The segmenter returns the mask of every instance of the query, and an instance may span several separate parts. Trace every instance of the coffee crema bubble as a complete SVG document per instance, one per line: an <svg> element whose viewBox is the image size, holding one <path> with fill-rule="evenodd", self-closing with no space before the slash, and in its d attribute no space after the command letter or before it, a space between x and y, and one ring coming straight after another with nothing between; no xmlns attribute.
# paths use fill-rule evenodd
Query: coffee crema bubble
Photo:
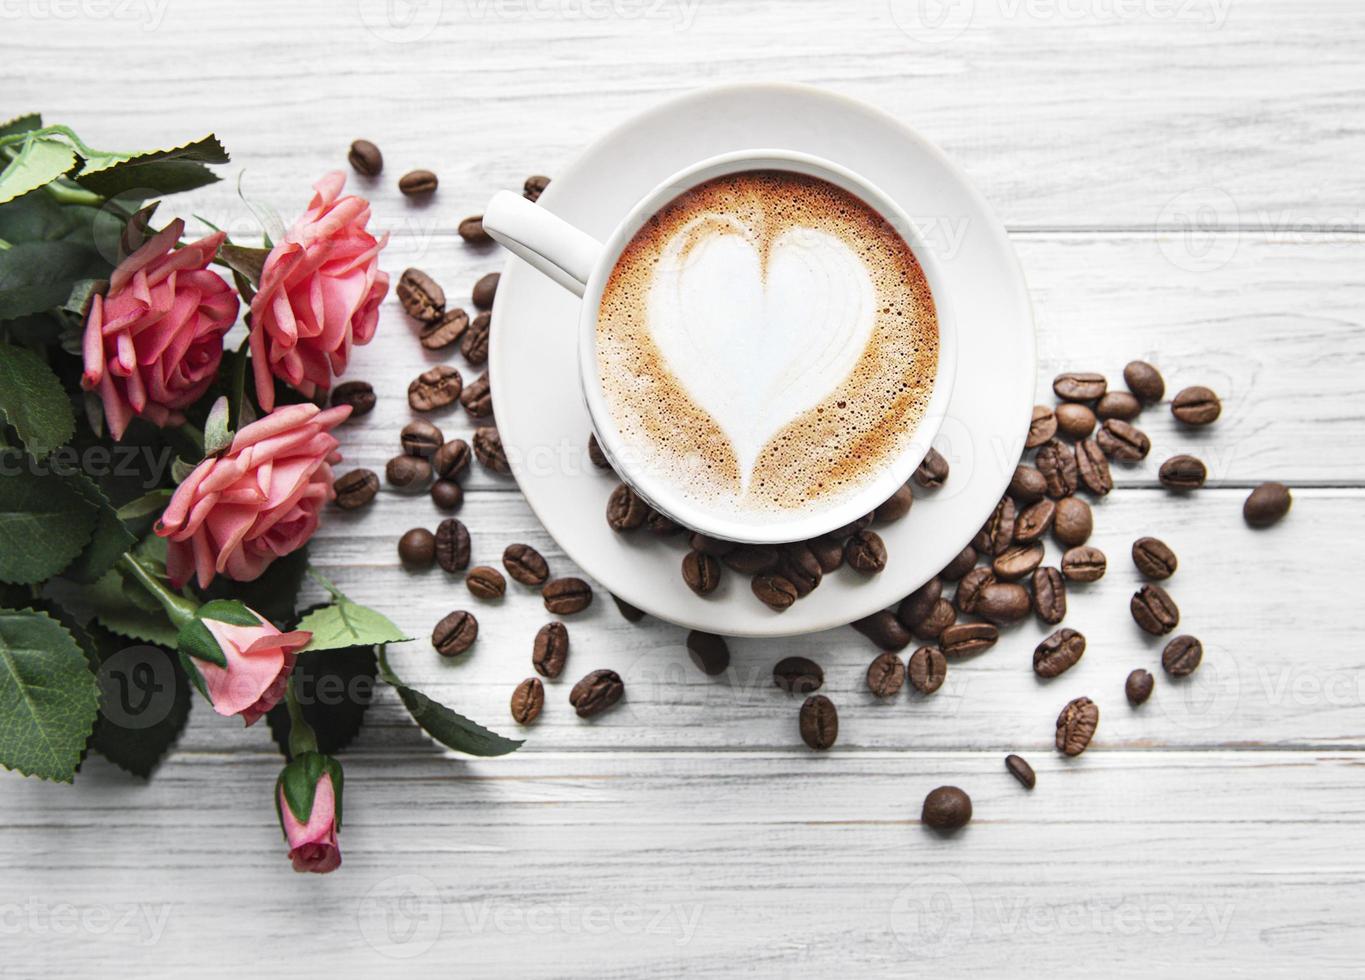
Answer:
<svg viewBox="0 0 1365 980"><path fill-rule="evenodd" d="M781 519L814 504L830 508L860 489L906 448L929 403L938 361L938 317L927 281L908 244L889 222L860 198L819 178L778 170L754 170L712 179L676 197L650 218L623 250L603 292L597 326L597 365L605 399L630 457L696 507L748 520Z"/></svg>

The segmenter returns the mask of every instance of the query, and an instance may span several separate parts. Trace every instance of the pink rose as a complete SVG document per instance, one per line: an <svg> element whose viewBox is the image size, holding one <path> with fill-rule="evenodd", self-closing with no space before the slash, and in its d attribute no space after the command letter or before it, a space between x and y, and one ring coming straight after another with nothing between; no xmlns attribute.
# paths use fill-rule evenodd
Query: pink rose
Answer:
<svg viewBox="0 0 1365 980"><path fill-rule="evenodd" d="M194 622L181 630L180 645L187 668L218 714L225 716L240 715L248 727L270 711L283 696L299 650L310 642L312 634L306 631L282 632L262 616L238 602L220 600L202 605Z"/></svg>
<svg viewBox="0 0 1365 980"><path fill-rule="evenodd" d="M340 794L342 782L341 767L335 760L314 752L306 752L291 761L282 773L277 783L276 802L282 828L290 849L289 856L296 872L326 873L336 869L342 863L336 834L341 822Z"/></svg>
<svg viewBox="0 0 1365 980"><path fill-rule="evenodd" d="M364 345L373 338L378 320L378 307L388 289L389 277L378 268L378 254L388 241L387 234L379 241L365 229L371 213L368 201L356 196L338 197L346 180L340 171L327 174L315 185L316 192L307 210L266 257L259 289L251 304L252 319L250 341L257 399L265 411L274 407L273 375L279 377L311 399L319 389L330 389L333 376L344 373L353 345Z"/></svg>
<svg viewBox="0 0 1365 980"><path fill-rule="evenodd" d="M167 571L172 584L179 589L195 572L199 586L205 589L219 572L238 582L256 579L276 558L288 555L307 542L318 528L320 508L334 497L331 464L339 461L338 442L329 432L350 414L349 405L320 410L310 403L286 406L240 429L224 454L203 460L177 488L156 526L156 533L168 539Z"/></svg>
<svg viewBox="0 0 1365 980"><path fill-rule="evenodd" d="M83 338L84 371L81 384L88 390L99 389L111 435L120 440L133 416L140 415L160 426L183 423L182 409L200 399L216 377L223 353L222 337L235 322L239 307L238 296L222 278L207 269L225 235L219 232L175 250L185 226L178 218L125 259L113 273L106 294L93 296Z"/></svg>

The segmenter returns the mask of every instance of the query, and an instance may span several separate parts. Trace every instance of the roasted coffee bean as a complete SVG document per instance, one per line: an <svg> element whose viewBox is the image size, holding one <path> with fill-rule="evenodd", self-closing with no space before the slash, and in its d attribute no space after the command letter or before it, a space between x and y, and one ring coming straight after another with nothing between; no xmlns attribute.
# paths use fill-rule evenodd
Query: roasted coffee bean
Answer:
<svg viewBox="0 0 1365 980"><path fill-rule="evenodd" d="M545 559L534 547L521 543L512 543L505 548L502 558L502 564L511 578L524 585L532 587L541 587L549 579L549 566Z"/></svg>
<svg viewBox="0 0 1365 980"><path fill-rule="evenodd" d="M405 567L412 569L428 568L432 563L435 556L435 539L433 534L425 528L411 528L400 537L397 548L400 559Z"/></svg>
<svg viewBox="0 0 1365 980"><path fill-rule="evenodd" d="M445 308L446 298L442 287L426 273L416 268L408 268L401 275L396 289L396 293L402 307L409 316L425 323L435 320L441 316Z"/></svg>
<svg viewBox="0 0 1365 980"><path fill-rule="evenodd" d="M446 311L437 318L424 325L419 335L420 345L429 350L440 350L458 341L467 329L469 322L468 316L464 310L459 308Z"/></svg>
<svg viewBox="0 0 1365 980"><path fill-rule="evenodd" d="M866 574L875 574L880 572L886 567L887 553L884 543L879 535L870 530L864 530L846 540L844 547L844 558L848 565L856 571Z"/></svg>
<svg viewBox="0 0 1365 980"><path fill-rule="evenodd" d="M493 403L488 372L484 372L481 376L464 388L460 397L461 405L471 417L477 419L486 418L493 414Z"/></svg>
<svg viewBox="0 0 1365 980"><path fill-rule="evenodd" d="M1092 546L1082 546L1069 549L1063 554L1061 562L1061 572L1066 579L1077 582L1093 582L1103 577L1107 568L1107 558L1101 550Z"/></svg>
<svg viewBox="0 0 1365 980"><path fill-rule="evenodd" d="M433 483L430 490L431 499L437 508L444 511L452 511L458 509L462 503L463 497L463 492L459 484L450 480L440 479Z"/></svg>
<svg viewBox="0 0 1365 980"><path fill-rule="evenodd" d="M645 617L644 611L632 605L619 597L612 595L611 597L623 618L632 623L638 622Z"/></svg>
<svg viewBox="0 0 1365 980"><path fill-rule="evenodd" d="M950 468L947 459L935 449L930 449L913 474L913 479L916 484L927 489L936 489L942 487L949 475Z"/></svg>
<svg viewBox="0 0 1365 980"><path fill-rule="evenodd" d="M1005 551L1014 540L1017 511L1012 498L1006 496L1001 498L987 525L987 532L990 542L990 553L994 555Z"/></svg>
<svg viewBox="0 0 1365 980"><path fill-rule="evenodd" d="M992 569L997 578L1006 581L1015 581L1031 574L1041 563L1044 556L1044 546L1037 543L1027 544L1014 545L997 555L992 562Z"/></svg>
<svg viewBox="0 0 1365 980"><path fill-rule="evenodd" d="M970 541L971 546L977 551L980 556L984 557L992 555L992 546L991 537L989 532L990 526L990 518Z"/></svg>
<svg viewBox="0 0 1365 980"><path fill-rule="evenodd" d="M921 694L928 695L937 691L946 679L947 661L941 650L932 646L925 646L917 649L910 657L907 671L911 685Z"/></svg>
<svg viewBox="0 0 1365 980"><path fill-rule="evenodd" d="M1064 628L1051 634L1038 644L1033 653L1033 671L1041 677L1050 678L1058 676L1076 664L1084 654L1086 647L1085 637L1074 629Z"/></svg>
<svg viewBox="0 0 1365 980"><path fill-rule="evenodd" d="M1048 484L1041 472L1030 466L1021 464L1016 467L1007 491L1020 505L1026 505L1034 503L1044 497L1047 493Z"/></svg>
<svg viewBox="0 0 1365 980"><path fill-rule="evenodd" d="M536 635L533 643L532 664L537 673L551 679L556 679L561 675L565 667L570 648L570 638L566 625L558 621L551 621L540 628Z"/></svg>
<svg viewBox="0 0 1365 980"><path fill-rule="evenodd" d="M921 819L924 824L941 833L951 833L966 825L972 817L972 803L967 793L955 786L941 786L931 791L926 797L922 806Z"/></svg>
<svg viewBox="0 0 1365 980"><path fill-rule="evenodd" d="M1217 395L1209 388L1202 386L1191 386L1180 391L1173 399L1171 405L1172 413L1177 420L1187 425L1200 426L1214 422L1221 415L1221 404Z"/></svg>
<svg viewBox="0 0 1365 980"><path fill-rule="evenodd" d="M1096 414L1100 420L1115 418L1130 422L1140 414L1142 406L1138 398L1132 393L1114 390L1106 393L1099 401L1096 407Z"/></svg>
<svg viewBox="0 0 1365 980"><path fill-rule="evenodd" d="M408 388L408 399L410 407L416 412L428 412L447 407L458 400L463 386L462 378L458 370L448 365L439 365L424 372L411 382Z"/></svg>
<svg viewBox="0 0 1365 980"><path fill-rule="evenodd" d="M515 689L510 699L510 711L515 722L521 725L529 725L539 717L544 705L544 685L538 677L524 679Z"/></svg>
<svg viewBox="0 0 1365 980"><path fill-rule="evenodd" d="M1096 442L1105 455L1111 459L1128 462L1144 459L1150 450L1150 441L1146 434L1129 423L1119 419L1108 419L1103 424L1096 437Z"/></svg>
<svg viewBox="0 0 1365 980"><path fill-rule="evenodd" d="M590 673L578 681L571 690L569 701L579 718L591 718L604 712L620 701L624 693L624 682L614 670L600 669Z"/></svg>
<svg viewBox="0 0 1365 980"><path fill-rule="evenodd" d="M869 666L866 675L866 683L872 694L880 698L894 697L901 689L905 680L906 666L895 652L886 652L875 658Z"/></svg>
<svg viewBox="0 0 1365 980"><path fill-rule="evenodd" d="M503 598L506 590L506 581L504 576L494 568L487 566L477 566L469 570L466 576L466 585L470 592L477 597L486 600L497 600Z"/></svg>
<svg viewBox="0 0 1365 980"><path fill-rule="evenodd" d="M550 580L542 589L542 595L545 608L554 615L569 615L582 611L592 604L593 592L587 582L575 577L565 577Z"/></svg>
<svg viewBox="0 0 1365 980"><path fill-rule="evenodd" d="M905 626L913 628L927 618L942 595L942 580L936 575L904 598L899 605L897 612L898 617Z"/></svg>
<svg viewBox="0 0 1365 980"><path fill-rule="evenodd" d="M898 651L908 646L911 640L910 632L894 613L889 610L882 610L849 624L857 631L868 638L879 648L889 651Z"/></svg>
<svg viewBox="0 0 1365 980"><path fill-rule="evenodd" d="M842 540L870 526L874 520L874 513L869 513L848 524L829 532L827 536Z"/></svg>
<svg viewBox="0 0 1365 980"><path fill-rule="evenodd" d="M1024 544L1040 540L1051 527L1055 518L1056 504L1052 499L1044 498L1029 506L1020 513L1015 523L1015 540Z"/></svg>
<svg viewBox="0 0 1365 980"><path fill-rule="evenodd" d="M432 423L423 419L416 419L404 426L400 434L400 441L404 452L409 455L430 458L444 443L444 438L440 429Z"/></svg>
<svg viewBox="0 0 1365 980"><path fill-rule="evenodd" d="M670 517L651 508L645 517L644 528L650 533L659 537L673 536L682 533L685 529Z"/></svg>
<svg viewBox="0 0 1365 980"><path fill-rule="evenodd" d="M482 466L493 472L506 475L510 473L510 466L504 449L499 431L492 427L482 427L475 430L473 436L473 453Z"/></svg>
<svg viewBox="0 0 1365 980"><path fill-rule="evenodd" d="M1053 382L1053 391L1059 399L1068 402L1083 402L1096 401L1107 392L1107 383L1104 375L1088 372L1067 372L1058 375Z"/></svg>
<svg viewBox="0 0 1365 980"><path fill-rule="evenodd" d="M728 668L730 661L730 650L724 637L711 633L693 630L687 634L686 645L690 657L694 664L707 675L714 676L721 674Z"/></svg>
<svg viewBox="0 0 1365 980"><path fill-rule="evenodd" d="M1113 488L1112 476L1108 460L1098 443L1094 439L1075 444L1075 455L1079 481L1089 492L1097 496L1107 495Z"/></svg>
<svg viewBox="0 0 1365 980"><path fill-rule="evenodd" d="M1073 440L1083 440L1094 431L1097 423L1095 414L1086 404L1067 402L1058 406L1055 411L1058 430L1061 434Z"/></svg>
<svg viewBox="0 0 1365 980"><path fill-rule="evenodd" d="M1192 490L1203 486L1207 477L1207 470L1204 463L1195 457L1183 454L1172 457L1161 464L1158 475L1162 485L1170 489L1181 490Z"/></svg>
<svg viewBox="0 0 1365 980"><path fill-rule="evenodd" d="M343 510L354 510L369 504L374 498L379 488L379 477L369 469L359 468L348 472L334 481L335 503Z"/></svg>
<svg viewBox="0 0 1365 980"><path fill-rule="evenodd" d="M356 380L342 383L331 390L330 403L333 406L349 405L352 410L349 418L354 419L365 415L372 411L376 403L376 397L371 385L365 381Z"/></svg>
<svg viewBox="0 0 1365 980"><path fill-rule="evenodd" d="M806 657L798 656L790 656L780 660L773 666L773 675L775 686L789 694L802 695L809 694L817 690L823 685L824 673L820 665Z"/></svg>
<svg viewBox="0 0 1365 980"><path fill-rule="evenodd" d="M1031 598L1026 588L1016 582L993 582L983 589L975 607L975 614L991 623L1003 625L1017 622L1027 617L1031 610Z"/></svg>
<svg viewBox="0 0 1365 980"><path fill-rule="evenodd" d="M1130 611L1136 623L1146 632L1153 635L1160 635L1168 633L1178 625L1179 619L1178 608L1167 592L1159 586L1149 584L1141 587L1133 596L1130 602Z"/></svg>
<svg viewBox="0 0 1365 980"><path fill-rule="evenodd" d="M626 483L619 483L609 496L606 513L608 525L615 531L620 532L633 531L643 526L644 522L650 511L649 506Z"/></svg>
<svg viewBox="0 0 1365 980"><path fill-rule="evenodd" d="M953 625L957 618L957 611L953 604L944 598L940 598L932 607L928 615L912 628L914 635L922 640L934 641L940 638L944 630Z"/></svg>
<svg viewBox="0 0 1365 980"><path fill-rule="evenodd" d="M464 440L457 438L444 443L432 457L432 463L437 474L443 479L457 481L463 477L469 466L471 455L470 447Z"/></svg>
<svg viewBox="0 0 1365 980"><path fill-rule="evenodd" d="M478 624L476 619L469 611L457 610L450 613L439 621L433 629L432 644L441 656L452 657L466 652L474 643L478 634Z"/></svg>
<svg viewBox="0 0 1365 980"><path fill-rule="evenodd" d="M1008 772L1023 786L1031 791L1036 785L1036 775L1034 770L1028 762L1016 754L1009 754L1004 761Z"/></svg>
<svg viewBox="0 0 1365 980"><path fill-rule="evenodd" d="M998 628L988 623L957 623L945 629L939 639L939 646L945 656L951 659L978 654L993 646L999 638Z"/></svg>
<svg viewBox="0 0 1365 980"><path fill-rule="evenodd" d="M477 366L485 364L488 358L489 342L491 331L491 314L485 311L476 314L461 337L460 350L463 357L471 364Z"/></svg>
<svg viewBox="0 0 1365 980"><path fill-rule="evenodd" d="M363 176L372 177L376 176L382 171L383 163L382 153L373 142L363 139L359 139L352 142L348 154L348 160L354 171Z"/></svg>
<svg viewBox="0 0 1365 980"><path fill-rule="evenodd" d="M398 186L401 193L410 197L423 196L433 193L438 187L438 179L436 174L430 170L416 169L405 174L400 178Z"/></svg>
<svg viewBox="0 0 1365 980"><path fill-rule="evenodd" d="M757 598L772 609L780 612L790 607L798 597L797 589L789 580L779 575L761 574L754 576L751 582L751 589Z"/></svg>
<svg viewBox="0 0 1365 980"><path fill-rule="evenodd" d="M1099 717L1099 709L1088 697L1079 697L1068 703L1059 715L1056 724L1055 744L1058 750L1069 756L1078 756L1087 748L1097 728Z"/></svg>
<svg viewBox="0 0 1365 980"><path fill-rule="evenodd" d="M957 588L955 595L956 608L965 614L970 614L975 611L976 605L984 588L995 581L994 571L988 567L977 567L968 572L962 579Z"/></svg>
<svg viewBox="0 0 1365 980"><path fill-rule="evenodd" d="M884 524L893 522L901 519L909 512L913 503L913 494L908 484L902 486L890 497L875 509L874 516L876 522Z"/></svg>
<svg viewBox="0 0 1365 980"><path fill-rule="evenodd" d="M734 542L712 537L695 531L689 537L689 543L692 549L717 558L723 557L738 547Z"/></svg>
<svg viewBox="0 0 1365 980"><path fill-rule="evenodd" d="M1124 369L1123 375L1127 386L1143 403L1148 404L1160 401L1164 394L1164 381L1157 369L1147 362L1136 360L1129 363Z"/></svg>
<svg viewBox="0 0 1365 980"><path fill-rule="evenodd" d="M1166 580L1177 570L1177 556L1165 543L1155 537L1141 537L1133 543L1131 553L1134 564L1145 577L1155 580Z"/></svg>
<svg viewBox="0 0 1365 980"><path fill-rule="evenodd" d="M1058 569L1045 565L1035 570L1032 577L1032 594L1033 610L1038 619L1049 625L1056 625L1064 619L1067 611L1067 601L1064 577Z"/></svg>
<svg viewBox="0 0 1365 980"><path fill-rule="evenodd" d="M837 740L838 730L838 716L834 705L825 695L814 695L806 699L800 710L799 719L799 728L802 739L809 748L820 751L827 750L833 746Z"/></svg>
<svg viewBox="0 0 1365 980"><path fill-rule="evenodd" d="M823 574L828 574L835 571L844 564L844 549L838 540L827 536L822 537L808 540L805 544L815 556L821 567Z"/></svg>
<svg viewBox="0 0 1365 980"><path fill-rule="evenodd" d="M542 175L533 175L525 179L523 190L523 197L535 203L550 183L550 178Z"/></svg>
<svg viewBox="0 0 1365 980"><path fill-rule="evenodd" d="M479 245L491 244L493 240L484 227L482 214L465 218L458 224L458 232L461 238L470 244Z"/></svg>
<svg viewBox="0 0 1365 980"><path fill-rule="evenodd" d="M1197 638L1187 635L1180 635L1171 640L1163 650L1162 659L1163 669L1172 676L1183 677L1193 673L1199 666L1202 660L1202 645Z"/></svg>
<svg viewBox="0 0 1365 980"><path fill-rule="evenodd" d="M741 545L723 556L722 562L738 573L745 575L755 575L775 571L781 560L781 553L776 547L765 545Z"/></svg>
<svg viewBox="0 0 1365 980"><path fill-rule="evenodd" d="M818 559L804 543L793 543L783 547L779 574L795 587L798 597L804 597L819 586L823 578L823 569Z"/></svg>
<svg viewBox="0 0 1365 980"><path fill-rule="evenodd" d="M939 573L939 577L946 581L958 581L971 570L976 564L978 557L976 549L969 544Z"/></svg>
<svg viewBox="0 0 1365 980"><path fill-rule="evenodd" d="M471 297L474 305L481 310L489 310L493 305L500 278L500 273L495 272L487 274L479 279L472 289Z"/></svg>
<svg viewBox="0 0 1365 980"><path fill-rule="evenodd" d="M427 460L419 457L402 454L389 460L386 466L385 473L387 482L396 489L408 493L419 493L426 489L432 477L432 466Z"/></svg>
<svg viewBox="0 0 1365 980"><path fill-rule="evenodd" d="M1079 474L1073 449L1054 439L1039 448L1035 460L1035 465L1044 478L1047 496L1058 499L1074 494L1078 486Z"/></svg>
<svg viewBox="0 0 1365 980"><path fill-rule="evenodd" d="M593 466L602 470L610 470L612 467L602 450L595 434L590 433L587 446L589 458Z"/></svg>
<svg viewBox="0 0 1365 980"><path fill-rule="evenodd" d="M1130 672L1125 683L1125 695L1131 706L1136 707L1144 703L1149 699L1154 688L1154 677L1148 670L1138 668Z"/></svg>
<svg viewBox="0 0 1365 980"><path fill-rule="evenodd" d="M1054 411L1049 406L1037 405L1033 408L1029 430L1025 442L1025 448L1038 448L1053 439L1057 431L1057 422Z"/></svg>
<svg viewBox="0 0 1365 980"><path fill-rule="evenodd" d="M1267 482L1259 485L1252 491L1244 503L1243 510L1244 521L1251 527L1262 528L1275 524L1287 514L1292 504L1292 496L1289 490L1284 484L1276 482Z"/></svg>
<svg viewBox="0 0 1365 980"><path fill-rule="evenodd" d="M709 595L719 586L721 578L721 565L715 557L692 549L682 559L682 577L689 589L699 596Z"/></svg>
<svg viewBox="0 0 1365 980"><path fill-rule="evenodd" d="M466 526L457 518L447 518L438 524L435 536L437 562L444 571L451 573L466 569L470 561L471 549L470 537Z"/></svg>
<svg viewBox="0 0 1365 980"><path fill-rule="evenodd" d="M1058 500L1052 530L1054 538L1065 547L1074 547L1084 544L1089 538L1093 530L1093 514L1091 508L1085 501L1073 496Z"/></svg>

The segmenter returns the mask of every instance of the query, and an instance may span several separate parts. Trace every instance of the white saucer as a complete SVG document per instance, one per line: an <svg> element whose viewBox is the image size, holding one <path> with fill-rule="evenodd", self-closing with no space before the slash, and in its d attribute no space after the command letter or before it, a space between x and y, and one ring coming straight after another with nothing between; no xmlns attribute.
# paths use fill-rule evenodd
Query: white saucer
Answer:
<svg viewBox="0 0 1365 980"><path fill-rule="evenodd" d="M787 85L742 85L711 88L666 103L605 134L553 181L539 203L597 238L605 239L634 203L671 174L700 159L735 150L762 147L803 151L839 162L881 187L910 215L941 260L961 334L954 397L935 445L952 464L949 482L936 492L918 489L911 513L895 524L878 528L890 553L885 571L869 578L843 567L784 613L773 612L753 597L747 577L726 570L720 589L704 599L691 593L680 578L685 538L657 539L645 532L619 536L606 525L605 507L615 479L589 465L584 448L591 428L575 372L578 299L516 258L509 260L498 290L488 365L500 432L521 491L549 533L578 565L602 587L661 620L731 636L781 636L837 627L894 604L941 569L978 530L1004 491L1022 449L1033 402L1036 367L1034 320L1022 273L1002 225L965 177L937 148L880 110L818 89Z"/></svg>

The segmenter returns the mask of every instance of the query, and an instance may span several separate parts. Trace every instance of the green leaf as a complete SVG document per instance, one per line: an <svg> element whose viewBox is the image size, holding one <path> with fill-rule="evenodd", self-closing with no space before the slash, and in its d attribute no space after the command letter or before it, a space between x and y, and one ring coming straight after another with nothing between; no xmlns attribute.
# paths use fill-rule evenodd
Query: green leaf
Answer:
<svg viewBox="0 0 1365 980"><path fill-rule="evenodd" d="M172 491L168 489L160 489L152 491L125 504L117 510L117 516L122 520L131 521L154 515L159 515L165 508L172 496Z"/></svg>
<svg viewBox="0 0 1365 980"><path fill-rule="evenodd" d="M82 494L63 478L51 473L41 476L23 471L0 478L0 580L23 584L40 582L60 572L82 551L90 540L97 521L97 510Z"/></svg>
<svg viewBox="0 0 1365 980"><path fill-rule="evenodd" d="M95 651L101 696L99 717L90 743L91 747L128 772L146 778L150 776L166 753L176 742L184 729L192 703L189 682L176 656L162 647L139 643L133 644L98 626L88 629Z"/></svg>
<svg viewBox="0 0 1365 980"><path fill-rule="evenodd" d="M341 596L333 603L308 614L301 619L297 628L312 632L312 639L304 651L330 650L358 646L370 646L412 640L388 619L376 611Z"/></svg>
<svg viewBox="0 0 1365 980"><path fill-rule="evenodd" d="M205 457L216 456L229 448L234 435L229 424L229 403L226 396L221 396L213 403L204 426Z"/></svg>
<svg viewBox="0 0 1365 980"><path fill-rule="evenodd" d="M69 145L58 140L42 138L29 138L23 144L18 154L0 174L0 204L10 201L43 186L75 169L77 162L76 155Z"/></svg>
<svg viewBox="0 0 1365 980"><path fill-rule="evenodd" d="M86 279L98 279L109 271L109 264L87 245L69 241L32 241L16 243L9 249L0 250L0 319L8 319L59 307L68 302L79 281Z"/></svg>
<svg viewBox="0 0 1365 980"><path fill-rule="evenodd" d="M18 134L42 128L42 121L40 113L30 113L13 118L0 124L0 137Z"/></svg>
<svg viewBox="0 0 1365 980"><path fill-rule="evenodd" d="M229 162L229 154L213 134L180 146L131 154L109 153L93 153L85 157L84 165L74 179L82 186L106 197L140 189L148 197L180 192L203 186L219 179L204 163L223 164Z"/></svg>
<svg viewBox="0 0 1365 980"><path fill-rule="evenodd" d="M60 205L50 194L30 194L0 206L0 238L12 244L30 241L52 241L65 239L87 244L93 241L91 231L95 218L101 212L87 206Z"/></svg>
<svg viewBox="0 0 1365 980"><path fill-rule="evenodd" d="M0 342L0 414L14 428L24 445L35 458L42 459L52 450L68 441L75 432L75 418L71 403L58 378L41 356L26 349Z"/></svg>
<svg viewBox="0 0 1365 980"><path fill-rule="evenodd" d="M304 547L271 563L260 577L249 582L236 582L219 575L203 594L206 599L232 598L240 600L253 610L281 627L295 619L297 598L307 566L307 549Z"/></svg>
<svg viewBox="0 0 1365 980"><path fill-rule="evenodd" d="M202 621L196 619L187 624L179 630L177 645L182 658L193 658L223 668L227 667L226 655L209 629ZM193 665L187 660L182 660L188 668Z"/></svg>
<svg viewBox="0 0 1365 980"><path fill-rule="evenodd" d="M115 510L99 487L83 473L77 472L69 477L73 485L97 511L97 521L89 543L81 553L61 574L77 582L92 584L108 572L123 554L137 543L137 539L124 525Z"/></svg>
<svg viewBox="0 0 1365 980"><path fill-rule="evenodd" d="M270 253L270 249L223 244L219 249L217 257L232 270L246 278L253 287L259 287L265 261Z"/></svg>
<svg viewBox="0 0 1365 980"><path fill-rule="evenodd" d="M390 668L385 655L382 651L379 658L380 677L387 683L394 687L403 703L419 726L436 740L452 749L472 755L486 757L501 756L515 751L523 744L523 740L508 739L484 727L401 682Z"/></svg>
<svg viewBox="0 0 1365 980"><path fill-rule="evenodd" d="M82 591L81 596L90 607L100 624L115 633L173 649L177 646L178 631L172 624L162 608L152 599L153 608L146 608L130 598L130 590L137 590L137 594L145 594L145 590L134 582L125 587L124 579L118 570L113 570L102 577L92 586Z"/></svg>
<svg viewBox="0 0 1365 980"><path fill-rule="evenodd" d="M340 752L359 734L366 712L373 700L377 670L377 660L373 646L361 646L322 652L301 654L291 675L290 682L305 720L315 733L320 751L329 754ZM273 737L284 756L289 757L288 745L291 726L287 707L282 701L269 712L267 719Z"/></svg>
<svg viewBox="0 0 1365 980"><path fill-rule="evenodd" d="M0 764L29 776L71 782L97 716L99 689L84 654L70 633L47 614L31 610L0 610Z"/></svg>

